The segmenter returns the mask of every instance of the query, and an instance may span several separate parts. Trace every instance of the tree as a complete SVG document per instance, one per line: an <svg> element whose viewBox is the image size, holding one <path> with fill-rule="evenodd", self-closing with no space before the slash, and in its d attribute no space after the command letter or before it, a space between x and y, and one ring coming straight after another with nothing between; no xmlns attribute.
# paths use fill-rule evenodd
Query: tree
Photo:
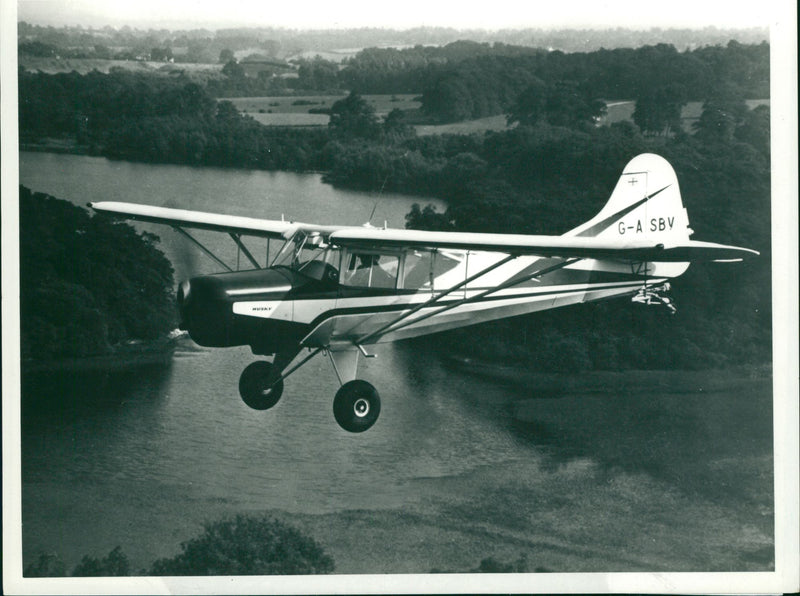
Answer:
<svg viewBox="0 0 800 596"><path fill-rule="evenodd" d="M346 98L336 101L331 108L331 114L329 124L329 129L334 135L342 137L357 137L369 139L374 139L378 137L381 131L375 111L362 97L352 91Z"/></svg>
<svg viewBox="0 0 800 596"><path fill-rule="evenodd" d="M128 576L130 573L130 566L127 557L122 551L120 546L116 546L105 558L98 559L85 555L81 561L74 569L71 575L75 577L101 577Z"/></svg>
<svg viewBox="0 0 800 596"><path fill-rule="evenodd" d="M745 114L741 125L735 131L734 136L738 140L749 144L757 149L765 155L770 156L770 107L767 105L759 105Z"/></svg>
<svg viewBox="0 0 800 596"><path fill-rule="evenodd" d="M227 64L231 62L231 61L235 61L235 57L233 51L227 48L225 48L220 51L219 58L219 64Z"/></svg>
<svg viewBox="0 0 800 596"><path fill-rule="evenodd" d="M56 554L50 553L41 553L36 561L25 567L23 573L23 577L62 577L66 576L66 568L63 562Z"/></svg>
<svg viewBox="0 0 800 596"><path fill-rule="evenodd" d="M671 83L647 89L637 98L633 116L634 121L644 133L669 135L672 130L680 130L681 122L681 111L687 100L686 91L682 85Z"/></svg>
<svg viewBox="0 0 800 596"><path fill-rule="evenodd" d="M225 101L221 101L217 104L216 116L217 122L236 123L240 121L241 115L233 103L227 100Z"/></svg>
<svg viewBox="0 0 800 596"><path fill-rule="evenodd" d="M300 89L317 90L322 91L334 89L338 88L338 65L335 63L316 56L314 59L301 61L297 71L298 77L296 83L296 87Z"/></svg>
<svg viewBox="0 0 800 596"><path fill-rule="evenodd" d="M744 99L737 95L720 93L704 102L701 116L694 125L697 138L706 141L732 141L737 126L743 125L747 109Z"/></svg>
<svg viewBox="0 0 800 596"><path fill-rule="evenodd" d="M222 69L222 73L226 76L231 79L238 80L244 79L246 75L243 67L235 60L229 60Z"/></svg>
<svg viewBox="0 0 800 596"><path fill-rule="evenodd" d="M137 233L131 225L112 223L101 217L92 217L82 208L20 187L20 255L21 343L23 355L32 358L89 356L111 352L114 344L133 338L149 340L164 336L175 324L172 266L155 245L155 237Z"/></svg>
<svg viewBox="0 0 800 596"><path fill-rule="evenodd" d="M321 574L334 572L334 562L317 542L286 523L264 516L240 515L234 518L206 524L203 534L181 544L182 552L175 557L156 561L151 568L151 575L262 575L285 574Z"/></svg>
<svg viewBox="0 0 800 596"><path fill-rule="evenodd" d="M594 126L607 110L606 104L601 100L593 98L589 90L575 81L563 80L555 83L549 87L545 104L548 122L556 126L563 126L573 128L580 128L588 126Z"/></svg>
<svg viewBox="0 0 800 596"><path fill-rule="evenodd" d="M165 62L170 61L173 57L173 55L171 47L160 48L160 47L151 48L150 55L151 60L156 61L161 61Z"/></svg>
<svg viewBox="0 0 800 596"><path fill-rule="evenodd" d="M423 109L426 113L436 117L443 122L456 122L471 118L473 114L473 100L472 95L463 78L454 73L448 73L440 78L429 88L423 93Z"/></svg>
<svg viewBox="0 0 800 596"><path fill-rule="evenodd" d="M430 204L421 209L419 203L414 203L410 212L405 217L406 222L405 227L409 229L436 231L452 231L454 227L452 219L445 213L440 213L434 205Z"/></svg>
<svg viewBox="0 0 800 596"><path fill-rule="evenodd" d="M399 108L395 108L386 115L383 124L383 131L388 140L398 141L415 135L414 128L405 123L405 112Z"/></svg>
<svg viewBox="0 0 800 596"><path fill-rule="evenodd" d="M507 121L509 125L517 122L522 125L531 125L535 124L544 117L548 91L545 83L537 78L533 83L524 90L518 97L512 108L507 116Z"/></svg>

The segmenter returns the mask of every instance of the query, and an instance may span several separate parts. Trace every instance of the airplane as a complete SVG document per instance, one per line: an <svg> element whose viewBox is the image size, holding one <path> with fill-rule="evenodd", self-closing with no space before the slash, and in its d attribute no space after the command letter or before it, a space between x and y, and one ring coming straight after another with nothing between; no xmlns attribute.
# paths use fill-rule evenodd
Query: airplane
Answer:
<svg viewBox="0 0 800 596"><path fill-rule="evenodd" d="M381 403L377 388L357 376L359 356L374 357L372 345L579 303L629 296L635 302L676 308L666 295L670 280L683 274L693 261L735 262L759 254L756 250L693 240L675 172L666 159L654 154L640 154L626 165L608 201L595 217L562 235L527 235L424 231L369 226L320 225L217 214L119 202L90 202L93 211L132 220L168 225L176 229L228 271L181 281L177 291L180 325L196 343L208 347L249 346L254 355L273 357L251 363L240 375L239 392L245 404L257 410L268 410L280 400L286 378L318 354L327 355L340 384L333 401L334 418L344 430L354 433L366 431L378 420ZM228 234L253 268L235 271L185 229L210 230ZM242 237L265 238L283 243L275 256L262 265L245 244ZM305 348L309 352L294 363Z"/></svg>

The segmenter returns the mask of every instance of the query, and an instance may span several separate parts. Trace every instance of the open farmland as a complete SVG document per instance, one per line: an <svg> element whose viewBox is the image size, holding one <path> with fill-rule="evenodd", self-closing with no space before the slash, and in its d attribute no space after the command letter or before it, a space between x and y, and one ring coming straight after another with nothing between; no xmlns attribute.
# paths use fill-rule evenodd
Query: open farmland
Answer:
<svg viewBox="0 0 800 596"><path fill-rule="evenodd" d="M265 125L282 126L323 126L328 124L329 118L328 114L309 113L309 110L329 110L335 102L346 97L342 95L309 95L301 96L245 97L227 99L235 105L237 109ZM415 94L399 95L364 95L363 97L374 109L379 118L384 118L392 109L411 110L418 109L421 105Z"/></svg>
<svg viewBox="0 0 800 596"><path fill-rule="evenodd" d="M337 100L342 99L344 95L308 95L303 96L245 97L228 99L242 112L249 115L262 124L274 126L326 126L330 119L327 114L309 113L309 110L329 110ZM414 126L418 135L451 134L469 134L504 130L508 128L505 114L500 114L479 119L445 124L419 124ZM418 96L410 94L400 95L367 95L363 96L375 110L379 118L383 118L393 109L398 108L405 111L418 110L421 106ZM632 100L607 100L608 113L600 121L600 126L622 121L632 121L636 102ZM688 133L694 132L692 127L702 113L703 101L688 102L683 108L682 114L683 129ZM747 104L750 109L762 104L769 104L769 100L748 100Z"/></svg>
<svg viewBox="0 0 800 596"><path fill-rule="evenodd" d="M633 113L635 109L635 101L631 100L608 100L607 103L608 110L606 116L600 120L600 125L609 125L616 122L625 121L633 122ZM693 126L697 121L702 113L704 102L696 101L692 101L687 103L683 108L681 114L682 129L686 132L691 133L694 131ZM758 100L746 100L747 108L752 109L759 105L769 105L769 99L762 99Z"/></svg>
<svg viewBox="0 0 800 596"><path fill-rule="evenodd" d="M440 134L470 134L504 130L508 128L506 116L502 114L478 119L452 123L436 125L419 125L415 126L417 133L422 136Z"/></svg>

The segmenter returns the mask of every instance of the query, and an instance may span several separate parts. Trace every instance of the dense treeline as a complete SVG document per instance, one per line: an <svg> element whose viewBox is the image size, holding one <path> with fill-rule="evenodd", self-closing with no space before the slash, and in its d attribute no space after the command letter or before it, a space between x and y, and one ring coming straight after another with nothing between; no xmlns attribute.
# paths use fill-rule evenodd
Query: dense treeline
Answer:
<svg viewBox="0 0 800 596"><path fill-rule="evenodd" d="M129 225L112 223L89 215L87 211L64 201L20 187L20 270L21 348L23 358L40 359L108 354L114 352L116 346L132 339L153 340L163 336L176 326L173 292L173 272L171 264L156 247L157 237L146 233L139 234Z"/></svg>
<svg viewBox="0 0 800 596"><path fill-rule="evenodd" d="M119 70L105 75L96 71L85 76L75 73L50 75L19 72L19 121L22 141L53 137L68 137L87 147L90 152L123 159L203 165L246 167L269 169L320 169L323 146L328 137L325 130L301 130L268 128L239 113L230 102L217 102L199 85L183 77L156 76Z"/></svg>
<svg viewBox="0 0 800 596"><path fill-rule="evenodd" d="M481 30L462 30L440 27L422 27L399 30L377 28L302 30L271 27L178 30L154 29L72 26L58 27L40 26L21 21L18 26L20 56L28 51L41 52L43 45L48 55L100 58L132 55L136 57L147 55L153 48L168 49L176 62L201 63L214 63L223 52L253 52L273 58L288 57L299 53L353 48L397 46L406 47L419 45L442 46L463 39L492 43L498 42L521 46L547 48L569 52L618 47L637 47L648 44L668 43L681 49L725 43L732 38L744 43L757 43L768 38L768 30L762 27L746 29L726 29L714 27L681 29L652 28L637 30L623 28L603 29L566 30L519 28L495 31Z"/></svg>
<svg viewBox="0 0 800 596"><path fill-rule="evenodd" d="M101 559L86 554L69 575L76 577L116 577L133 575L174 576L183 575L307 575L332 573L335 568L334 560L316 540L289 524L265 515L239 515L204 524L203 533L181 544L181 552L173 557L155 560L149 570L132 570L128 559L119 545ZM56 577L67 576L66 567L57 555L44 553L26 566L23 573L24 577Z"/></svg>
<svg viewBox="0 0 800 596"><path fill-rule="evenodd" d="M349 61L340 74L344 87L362 93L422 93L424 111L441 121L453 121L505 113L524 90L536 82L552 85L561 82L579 83L582 91L592 98L637 98L668 85L679 87L687 100L703 100L722 88L734 87L736 94L751 98L769 98L769 44L745 45L731 40L726 46L707 46L679 53L673 45L661 44L634 49L626 48L570 53L496 44L492 45L461 42L440 48L418 47L404 50L388 49L372 49L363 51Z"/></svg>
<svg viewBox="0 0 800 596"><path fill-rule="evenodd" d="M258 73L258 77L246 76L244 65L231 62L223 69L224 77L210 79L207 84L209 92L216 97L247 96L296 93L301 91L327 93L345 89L362 94L421 94L423 115L437 122L453 122L508 113L523 93L544 87L557 104L576 96L589 103L603 99L652 99L666 94L677 102L702 101L723 91L732 95L764 99L769 97L769 44L747 45L732 40L725 46L706 46L681 52L669 44L648 45L637 48L602 49L591 52L567 53L520 46L459 41L441 47L421 46L399 50L394 48L369 48L346 60L343 69L333 62L319 58L299 61L296 78L273 77L269 70Z"/></svg>

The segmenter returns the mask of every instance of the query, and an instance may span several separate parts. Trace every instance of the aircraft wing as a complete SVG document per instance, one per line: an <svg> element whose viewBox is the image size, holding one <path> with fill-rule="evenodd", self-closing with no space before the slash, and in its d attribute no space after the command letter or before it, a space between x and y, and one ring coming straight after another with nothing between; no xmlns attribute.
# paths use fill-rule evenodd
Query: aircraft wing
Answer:
<svg viewBox="0 0 800 596"><path fill-rule="evenodd" d="M387 247L443 248L488 251L549 257L608 259L660 262L719 261L736 261L760 253L750 249L692 240L687 240L678 245L671 246L644 241L626 241L614 239L593 237L446 232L370 228L343 228L330 234L330 241L341 246L365 249Z"/></svg>
<svg viewBox="0 0 800 596"><path fill-rule="evenodd" d="M261 219L120 202L97 202L88 204L95 211L133 220L168 225L172 227L202 229L251 236L271 238L288 238L298 229L322 233L337 245L365 249L394 247L401 248L443 248L486 251L554 257L572 257L663 262L714 261L736 261L760 253L749 249L706 242L687 240L675 245L656 244L652 242L623 240L604 237L529 235L453 232L440 232L366 227L330 226Z"/></svg>
<svg viewBox="0 0 800 596"><path fill-rule="evenodd" d="M119 202L95 202L87 205L95 211L127 219L152 223L169 225L173 227L209 230L249 236L273 238L286 238L299 228L326 233L342 228L339 226L319 226L294 222L270 220L186 210Z"/></svg>

